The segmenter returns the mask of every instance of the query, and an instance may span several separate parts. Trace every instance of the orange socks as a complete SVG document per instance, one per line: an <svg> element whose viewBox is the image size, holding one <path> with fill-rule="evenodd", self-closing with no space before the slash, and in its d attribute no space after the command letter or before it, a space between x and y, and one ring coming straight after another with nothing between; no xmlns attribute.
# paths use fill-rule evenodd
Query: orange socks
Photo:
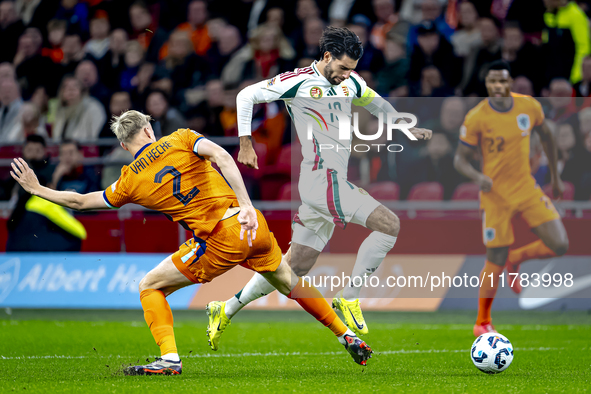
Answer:
<svg viewBox="0 0 591 394"><path fill-rule="evenodd" d="M168 303L162 291L151 289L145 289L140 294L140 299L144 312L144 316L147 323L157 344L160 348L162 356L171 353L177 353L177 349L173 329L173 316Z"/></svg>
<svg viewBox="0 0 591 394"><path fill-rule="evenodd" d="M543 240L537 240L522 247L514 250L510 251L508 258L508 262L513 265L517 265L522 263L528 260L535 259L541 259L553 257L557 255L541 241Z"/></svg>
<svg viewBox="0 0 591 394"><path fill-rule="evenodd" d="M331 330L335 335L339 337L343 335L347 332L347 328L343 322L338 318L335 312L330 306L319 291L307 282L300 278L297 285L293 289L288 296L290 299L294 299L304 310L316 318L320 322Z"/></svg>
<svg viewBox="0 0 591 394"><path fill-rule="evenodd" d="M479 292L479 300L478 313L476 323L478 325L486 324L491 322L491 310L493 301L496 294L499 281L499 275L503 273L504 266L500 266L490 262L487 260L481 273L480 276L482 283ZM490 274L494 274L491 282Z"/></svg>

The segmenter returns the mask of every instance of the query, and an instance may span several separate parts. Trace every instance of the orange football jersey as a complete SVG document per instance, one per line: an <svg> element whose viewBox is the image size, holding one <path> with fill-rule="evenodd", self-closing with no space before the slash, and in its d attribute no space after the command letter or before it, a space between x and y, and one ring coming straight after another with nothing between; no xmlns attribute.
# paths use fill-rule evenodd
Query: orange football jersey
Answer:
<svg viewBox="0 0 591 394"><path fill-rule="evenodd" d="M492 107L488 99L482 101L466 115L464 122L460 130L460 142L473 147L480 147L483 160L482 172L493 180L493 185L490 193L484 193L505 201L510 200L514 204L528 198L535 186L535 180L531 174L530 159L530 139L532 128L541 125L544 119L544 114L540 103L532 97L511 92L513 99L513 105L509 110L502 112Z"/></svg>
<svg viewBox="0 0 591 394"><path fill-rule="evenodd" d="M193 232L195 237L205 240L230 206L239 206L235 194L223 176L211 166L211 162L197 154L197 145L203 136L189 129L179 129L179 130L151 144L146 145L136 153L134 161L128 166L123 166L120 178L104 191L103 195L106 205L112 208L118 208L128 203L134 203L163 213Z"/></svg>

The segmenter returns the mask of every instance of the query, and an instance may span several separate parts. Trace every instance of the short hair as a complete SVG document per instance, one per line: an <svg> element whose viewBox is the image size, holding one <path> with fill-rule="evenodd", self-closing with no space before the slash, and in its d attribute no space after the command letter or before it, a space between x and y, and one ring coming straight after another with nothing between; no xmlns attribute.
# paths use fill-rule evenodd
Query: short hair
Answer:
<svg viewBox="0 0 591 394"><path fill-rule="evenodd" d="M487 74L492 70L506 70L511 76L511 68L508 62L504 60L497 60L492 62L488 65L487 71L486 75Z"/></svg>
<svg viewBox="0 0 591 394"><path fill-rule="evenodd" d="M29 143L37 143L41 144L45 149L46 145L46 142L44 137L40 135L33 134L27 136L25 141L25 145L27 145Z"/></svg>
<svg viewBox="0 0 591 394"><path fill-rule="evenodd" d="M363 46L357 35L347 28L345 27L335 27L329 26L324 30L320 40L320 56L323 57L325 52L329 52L334 58L341 59L345 54L353 60L359 60L363 54Z"/></svg>
<svg viewBox="0 0 591 394"><path fill-rule="evenodd" d="M75 145L76 149L79 151L81 151L81 146L79 142L75 140L71 139L63 139L60 144L60 147L66 145L72 144Z"/></svg>
<svg viewBox="0 0 591 394"><path fill-rule="evenodd" d="M125 143L129 142L143 127L147 126L152 119L150 116L134 110L128 110L119 116L113 115L110 126L111 130L116 136L119 141Z"/></svg>

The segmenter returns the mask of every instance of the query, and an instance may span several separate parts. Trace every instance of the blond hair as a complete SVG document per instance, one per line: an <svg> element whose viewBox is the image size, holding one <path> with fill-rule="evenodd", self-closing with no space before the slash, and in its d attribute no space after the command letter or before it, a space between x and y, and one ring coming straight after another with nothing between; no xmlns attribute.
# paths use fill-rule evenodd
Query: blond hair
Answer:
<svg viewBox="0 0 591 394"><path fill-rule="evenodd" d="M127 143L143 128L147 126L152 119L150 115L146 115L134 110L129 110L118 116L113 115L110 126L111 130L116 136L120 142Z"/></svg>

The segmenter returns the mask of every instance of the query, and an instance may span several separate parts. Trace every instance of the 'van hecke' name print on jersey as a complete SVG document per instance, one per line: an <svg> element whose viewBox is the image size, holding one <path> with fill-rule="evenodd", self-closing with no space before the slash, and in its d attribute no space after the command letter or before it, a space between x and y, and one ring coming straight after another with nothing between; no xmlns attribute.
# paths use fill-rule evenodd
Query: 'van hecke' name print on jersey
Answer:
<svg viewBox="0 0 591 394"><path fill-rule="evenodd" d="M168 149L172 147L172 143L165 141L151 149L144 152L141 157L136 160L130 167L135 174L137 174L140 172L155 160L165 153Z"/></svg>

